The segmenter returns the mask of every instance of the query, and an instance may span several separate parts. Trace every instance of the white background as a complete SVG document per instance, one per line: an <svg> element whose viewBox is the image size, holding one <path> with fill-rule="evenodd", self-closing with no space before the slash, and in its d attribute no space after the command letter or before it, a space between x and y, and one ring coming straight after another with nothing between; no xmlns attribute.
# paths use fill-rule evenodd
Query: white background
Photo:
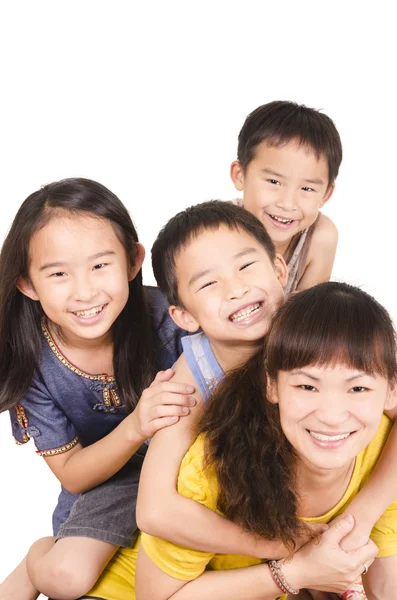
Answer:
<svg viewBox="0 0 397 600"><path fill-rule="evenodd" d="M333 277L359 285L376 296L397 320L397 302L395 298L396 162L397 115L395 87L396 61L395 31L389 2L290 1L179 1L46 1L24 2L15 0L0 5L0 156L1 160L0 237L4 236L20 203L41 185L64 177L83 176L96 179L117 193L132 214L142 241L149 250L159 228L179 209L210 198L231 198L236 194L228 176L230 162L236 157L237 134L247 114L260 104L276 99L288 99L323 109L335 122L343 140L344 158L336 190L325 211L339 227L340 239ZM0 526L1 544L0 581L12 569L35 539L50 533L50 520L59 486L42 459L35 456L32 444L17 448L11 437L7 414L0 417ZM153 282L149 259L143 271L147 284Z"/></svg>

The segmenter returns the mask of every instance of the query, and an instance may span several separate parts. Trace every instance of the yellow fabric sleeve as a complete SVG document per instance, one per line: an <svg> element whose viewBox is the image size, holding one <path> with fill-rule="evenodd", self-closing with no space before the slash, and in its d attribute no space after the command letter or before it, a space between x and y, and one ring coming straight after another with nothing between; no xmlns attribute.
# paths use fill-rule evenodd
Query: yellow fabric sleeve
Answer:
<svg viewBox="0 0 397 600"><path fill-rule="evenodd" d="M397 554L397 501L395 501L382 515L373 528L370 537L378 547L379 551L377 558L383 558Z"/></svg>

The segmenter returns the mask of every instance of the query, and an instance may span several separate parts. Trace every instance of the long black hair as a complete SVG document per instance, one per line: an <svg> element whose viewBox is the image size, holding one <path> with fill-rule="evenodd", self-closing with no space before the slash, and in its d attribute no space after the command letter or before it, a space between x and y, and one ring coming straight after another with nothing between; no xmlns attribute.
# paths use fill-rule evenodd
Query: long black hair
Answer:
<svg viewBox="0 0 397 600"><path fill-rule="evenodd" d="M29 387L40 360L42 340L41 331L41 320L44 315L41 304L30 299L21 293L16 286L21 277L29 278L29 246L32 235L41 228L60 210L74 214L83 213L92 215L109 221L124 247L129 260L133 263L136 252L137 233L128 211L115 194L97 182L82 178L71 178L49 184L29 196L19 209L3 245L0 256L0 412L16 406ZM129 284L129 295L126 305L114 323L112 330L114 347L113 352L114 373L122 400L131 409L135 406L144 388L150 384L155 373L154 360L154 337L149 310L142 282L142 270Z"/></svg>

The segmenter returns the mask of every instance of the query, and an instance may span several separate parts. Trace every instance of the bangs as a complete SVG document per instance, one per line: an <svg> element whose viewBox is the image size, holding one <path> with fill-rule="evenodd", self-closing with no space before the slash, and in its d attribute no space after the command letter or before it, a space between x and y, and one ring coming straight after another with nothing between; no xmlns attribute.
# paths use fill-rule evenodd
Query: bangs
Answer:
<svg viewBox="0 0 397 600"><path fill-rule="evenodd" d="M311 365L330 366L341 365L373 375L380 375L390 380L396 379L397 368L395 335L392 323L387 311L370 296L361 290L341 283L329 282L299 293L291 297L277 313L268 336L267 347L267 370L269 377L275 379L280 370L289 371Z"/></svg>
<svg viewBox="0 0 397 600"><path fill-rule="evenodd" d="M324 155L327 159L328 153L328 149L323 142L314 132L310 132L306 135L303 135L301 131L296 130L289 132L272 133L265 141L268 146L278 147L282 147L292 142L296 142L299 147L303 147L307 154L314 154L314 155L318 161Z"/></svg>

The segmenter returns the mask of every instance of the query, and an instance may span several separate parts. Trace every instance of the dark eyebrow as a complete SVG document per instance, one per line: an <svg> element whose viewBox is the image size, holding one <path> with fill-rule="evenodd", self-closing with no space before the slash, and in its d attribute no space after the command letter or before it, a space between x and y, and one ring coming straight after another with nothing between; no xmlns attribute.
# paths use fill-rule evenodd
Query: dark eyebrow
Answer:
<svg viewBox="0 0 397 600"><path fill-rule="evenodd" d="M254 248L250 247L249 247L242 250L233 256L234 261L235 260L244 256L248 254L254 253L258 254L258 250Z"/></svg>
<svg viewBox="0 0 397 600"><path fill-rule="evenodd" d="M191 286L198 280L203 277L211 273L214 269L210 268L211 269L206 269L197 273L190 278L188 285ZM232 260L236 260L248 254L254 253L258 254L258 250L254 248L246 248L235 254L232 258Z"/></svg>
<svg viewBox="0 0 397 600"><path fill-rule="evenodd" d="M311 179L305 179L304 181L307 183L317 185L324 185L324 184L323 180L319 179L309 180Z"/></svg>
<svg viewBox="0 0 397 600"><path fill-rule="evenodd" d="M309 378L314 381L320 381L320 379L319 378L314 376L303 370L298 370L300 371L294 371L290 374L294 376L299 375L303 375Z"/></svg>
<svg viewBox="0 0 397 600"><path fill-rule="evenodd" d="M51 268L64 267L70 263L64 262L54 262L52 263L46 263L40 267L39 271L41 272L42 271ZM88 262L92 261L104 256L111 255L115 255L116 253L115 252L111 250L107 250L107 251L100 252L91 256L88 258Z"/></svg>
<svg viewBox="0 0 397 600"><path fill-rule="evenodd" d="M347 382L351 382L352 380L368 376L368 377L375 378L373 374L372 376L370 373L361 372L351 377L346 379Z"/></svg>
<svg viewBox="0 0 397 600"><path fill-rule="evenodd" d="M192 285L199 279L210 273L213 270L211 269L207 269L197 273L193 276L191 278L188 285L190 286Z"/></svg>
<svg viewBox="0 0 397 600"><path fill-rule="evenodd" d="M314 376L303 370L299 370L291 373L293 375L303 375L315 381L320 381L320 378ZM362 372L360 372L350 377L345 380L346 382L350 382L356 379L367 376L374 378L374 376L368 373Z"/></svg>
<svg viewBox="0 0 397 600"><path fill-rule="evenodd" d="M263 173L280 178L284 178L286 177L282 174L270 169L264 168L262 170Z"/></svg>

